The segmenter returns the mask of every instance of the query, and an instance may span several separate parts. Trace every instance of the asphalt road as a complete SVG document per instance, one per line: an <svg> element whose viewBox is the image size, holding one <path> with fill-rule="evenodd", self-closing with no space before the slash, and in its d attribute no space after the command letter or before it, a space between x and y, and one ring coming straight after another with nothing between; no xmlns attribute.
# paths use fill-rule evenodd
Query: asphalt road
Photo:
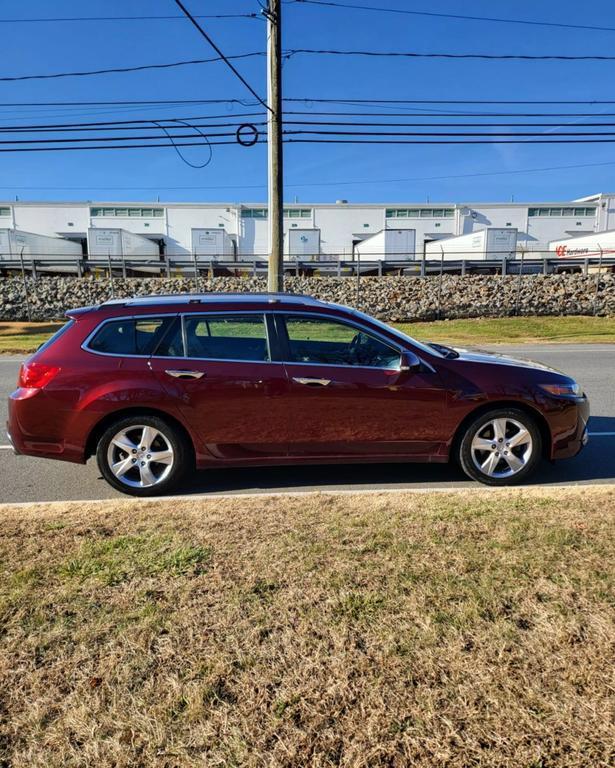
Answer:
<svg viewBox="0 0 615 768"><path fill-rule="evenodd" d="M530 481L536 485L615 483L615 345L592 345L555 344L549 345L498 346L497 351L541 361L574 376L583 386L591 399L590 443L578 457L553 464L544 462ZM180 492L188 494L243 493L319 490L357 490L419 488L459 488L476 486L454 467L445 465L392 464L388 465L357 465L211 470L198 472ZM0 502L100 499L121 496L103 481L93 459L86 466L13 455L12 451L0 447ZM6 420L6 398L15 385L20 358L0 356L0 446L6 445L3 426Z"/></svg>

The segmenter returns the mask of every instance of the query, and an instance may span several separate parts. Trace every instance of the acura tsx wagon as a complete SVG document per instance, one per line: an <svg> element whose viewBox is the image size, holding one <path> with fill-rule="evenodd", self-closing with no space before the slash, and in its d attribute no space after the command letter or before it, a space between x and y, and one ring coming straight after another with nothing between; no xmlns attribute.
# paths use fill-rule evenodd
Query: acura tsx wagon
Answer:
<svg viewBox="0 0 615 768"><path fill-rule="evenodd" d="M418 341L356 310L292 294L210 294L143 297L119 300L67 312L68 322L20 368L18 387L9 397L8 435L16 453L83 463L95 454L101 474L117 490L142 497L169 492L194 468L315 463L387 462L457 462L469 477L492 486L518 483L526 479L542 459L553 460L575 456L587 441L588 401L575 380L543 365L492 354L470 352Z"/></svg>

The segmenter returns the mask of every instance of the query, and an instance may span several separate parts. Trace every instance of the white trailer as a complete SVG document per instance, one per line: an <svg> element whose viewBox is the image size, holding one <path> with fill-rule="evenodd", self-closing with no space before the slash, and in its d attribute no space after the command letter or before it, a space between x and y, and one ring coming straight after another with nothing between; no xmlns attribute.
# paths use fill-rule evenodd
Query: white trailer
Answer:
<svg viewBox="0 0 615 768"><path fill-rule="evenodd" d="M88 228L88 260L104 264L109 257L113 260L124 259L132 261L139 261L150 262L159 260L160 252L158 243L142 236L123 229L97 228Z"/></svg>
<svg viewBox="0 0 615 768"><path fill-rule="evenodd" d="M518 230L514 228L487 228L469 234L441 239L428 242L425 246L426 259L443 259L450 261L473 260L490 260L514 258L516 253L517 237Z"/></svg>
<svg viewBox="0 0 615 768"><path fill-rule="evenodd" d="M355 254L363 260L368 261L388 260L395 261L415 260L416 229L385 229L363 240L355 245Z"/></svg>
<svg viewBox="0 0 615 768"><path fill-rule="evenodd" d="M605 257L611 258L615 256L615 230L608 230L602 232L556 240L549 242L549 251L558 257L563 259L586 258L599 258L601 254Z"/></svg>
<svg viewBox="0 0 615 768"><path fill-rule="evenodd" d="M292 258L303 259L318 258L320 254L320 229L307 228L305 229L289 229L286 234L286 253Z"/></svg>
<svg viewBox="0 0 615 768"><path fill-rule="evenodd" d="M82 247L80 243L58 237L52 237L10 228L0 229L0 262L19 262L21 255L28 260L35 259L43 264L47 260L68 259L82 256Z"/></svg>
<svg viewBox="0 0 615 768"><path fill-rule="evenodd" d="M214 229L191 228L191 236L192 254L198 257L209 257L207 258L229 261L234 257L235 253L232 240L224 228Z"/></svg>

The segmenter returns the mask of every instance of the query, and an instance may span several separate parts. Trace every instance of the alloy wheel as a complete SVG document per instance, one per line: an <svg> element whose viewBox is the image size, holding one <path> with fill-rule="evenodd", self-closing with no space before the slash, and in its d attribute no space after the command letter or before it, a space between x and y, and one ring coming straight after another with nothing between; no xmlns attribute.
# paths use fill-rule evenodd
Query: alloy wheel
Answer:
<svg viewBox="0 0 615 768"><path fill-rule="evenodd" d="M148 425L132 425L117 432L110 441L107 451L107 462L110 470L120 483L133 488L148 488L159 484L167 478L173 469L175 457L171 442L160 430Z"/></svg>
<svg viewBox="0 0 615 768"><path fill-rule="evenodd" d="M534 448L531 434L524 424L517 420L510 418L501 417L492 419L479 427L474 436L471 443L471 454L474 465L483 474L496 479L512 477L524 469L532 457Z"/></svg>

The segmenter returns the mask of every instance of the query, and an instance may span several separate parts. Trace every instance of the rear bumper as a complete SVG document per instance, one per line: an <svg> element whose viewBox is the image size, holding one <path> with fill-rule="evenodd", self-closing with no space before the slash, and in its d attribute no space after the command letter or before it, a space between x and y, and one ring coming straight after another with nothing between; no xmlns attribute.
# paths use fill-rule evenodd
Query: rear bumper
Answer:
<svg viewBox="0 0 615 768"><path fill-rule="evenodd" d="M12 448L15 455L20 455L20 453L16 446L9 429L9 424L7 420L6 427L6 436Z"/></svg>
<svg viewBox="0 0 615 768"><path fill-rule="evenodd" d="M49 417L49 409L44 391L39 389L18 389L8 397L8 419L6 425L7 436L15 454L55 459L83 463L83 452L81 446L72 444L59 436L56 422L62 414L55 408Z"/></svg>

